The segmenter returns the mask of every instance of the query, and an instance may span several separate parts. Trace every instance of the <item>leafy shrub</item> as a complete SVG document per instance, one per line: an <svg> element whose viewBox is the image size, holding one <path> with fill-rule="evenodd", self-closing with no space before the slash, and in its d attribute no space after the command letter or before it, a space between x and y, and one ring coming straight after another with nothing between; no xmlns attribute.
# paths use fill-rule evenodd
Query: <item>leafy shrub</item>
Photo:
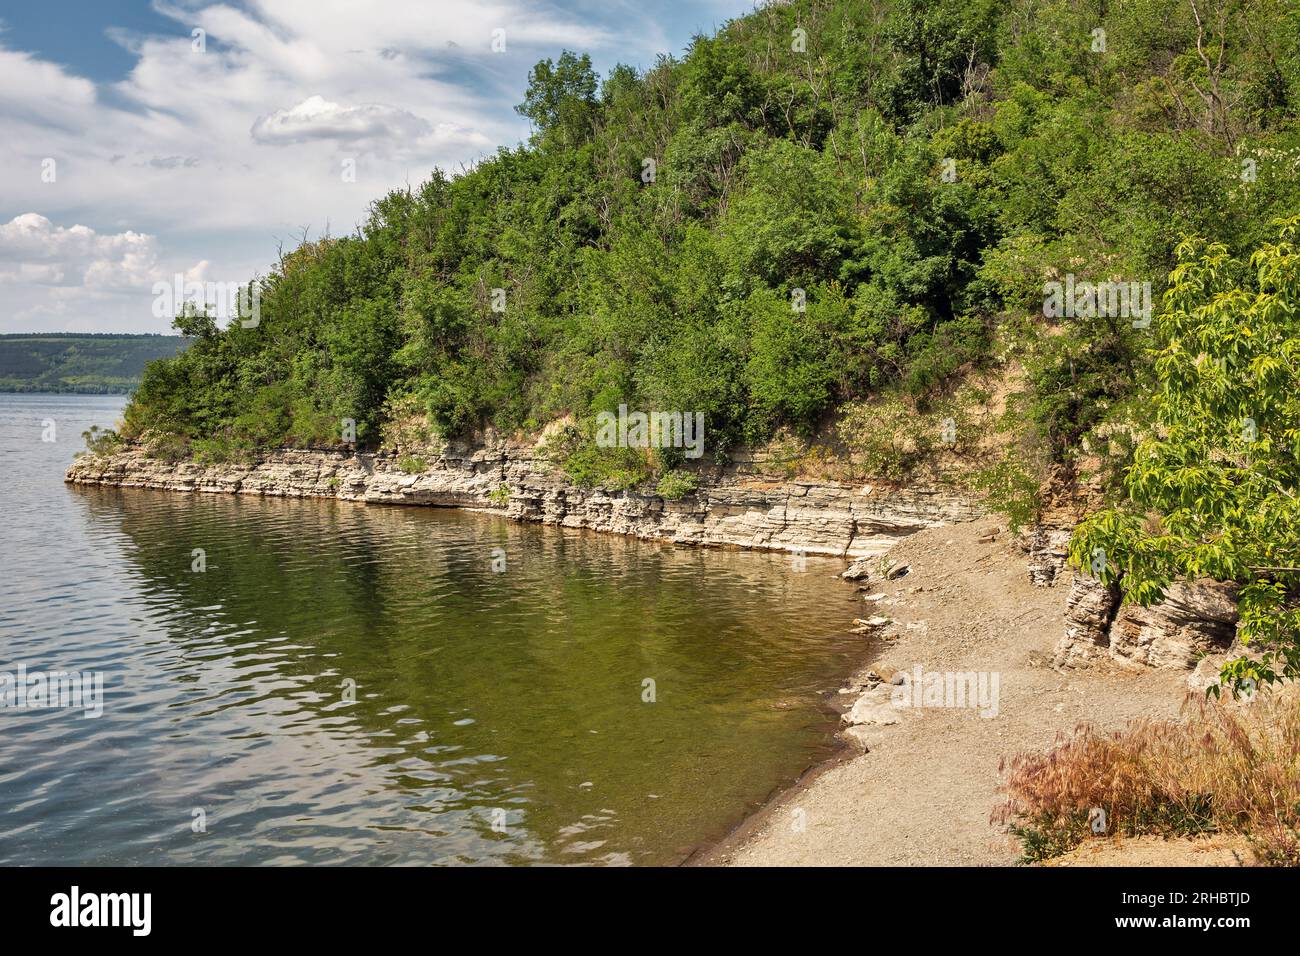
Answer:
<svg viewBox="0 0 1300 956"><path fill-rule="evenodd" d="M106 456L114 454L121 450L125 443L122 437L113 429L102 429L98 426L92 425L90 429L82 432L82 437L85 442L87 451L93 456Z"/></svg>
<svg viewBox="0 0 1300 956"><path fill-rule="evenodd" d="M680 499L696 491L698 487L698 479L693 473L677 470L667 472L660 477L656 487L656 494L666 499Z"/></svg>
<svg viewBox="0 0 1300 956"><path fill-rule="evenodd" d="M1296 454L1300 427L1300 328L1294 319L1300 307L1300 258L1294 243L1300 236L1300 215L1279 224L1279 237L1256 251L1247 264L1232 257L1223 245L1189 239L1178 248L1180 263L1172 272L1165 310L1157 322L1155 426L1136 449L1123 483L1129 500L1117 508L1092 515L1077 528L1070 549L1071 560L1079 566L1100 549L1107 557L1102 575L1106 581L1118 580L1127 600L1146 605L1160 599L1167 584L1181 577L1208 576L1240 583L1241 641L1261 649L1254 659L1239 658L1225 667L1224 679L1264 681L1300 676L1300 532L1300 455Z"/></svg>

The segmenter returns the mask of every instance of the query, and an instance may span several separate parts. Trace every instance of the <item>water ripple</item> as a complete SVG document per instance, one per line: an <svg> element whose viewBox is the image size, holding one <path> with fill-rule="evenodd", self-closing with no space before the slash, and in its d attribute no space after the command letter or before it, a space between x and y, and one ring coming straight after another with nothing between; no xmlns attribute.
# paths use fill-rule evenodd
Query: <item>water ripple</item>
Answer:
<svg viewBox="0 0 1300 956"><path fill-rule="evenodd" d="M823 702L860 648L845 626L856 610L852 591L833 579L834 563L811 560L799 575L782 556L700 551L435 509L65 487L60 478L82 428L112 424L121 401L94 397L0 396L0 457L11 498L0 541L9 569L0 621L0 669L99 671L104 679L103 715L88 720L79 709L0 709L0 863L406 864L541 863L635 864L669 861L721 830L826 751L833 723ZM58 422L58 442L39 441L45 418ZM507 573L491 571L498 547L507 555ZM207 570L192 571L195 549L202 549Z"/></svg>

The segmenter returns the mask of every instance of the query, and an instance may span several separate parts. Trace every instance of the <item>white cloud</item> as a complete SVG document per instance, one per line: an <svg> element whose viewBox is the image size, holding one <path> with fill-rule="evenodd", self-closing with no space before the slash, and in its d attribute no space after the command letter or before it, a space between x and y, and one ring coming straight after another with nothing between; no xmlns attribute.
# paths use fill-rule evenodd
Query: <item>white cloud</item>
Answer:
<svg viewBox="0 0 1300 956"><path fill-rule="evenodd" d="M280 110L260 118L252 125L251 136L255 142L268 145L282 145L325 139L374 147L386 144L397 145L422 138L433 129L428 122L402 109L380 104L368 104L346 107L318 96L312 96L291 108Z"/></svg>
<svg viewBox="0 0 1300 956"><path fill-rule="evenodd" d="M153 285L159 281L170 281L173 270L202 275L206 262L184 269L163 262L156 236L129 230L116 233L101 233L80 223L64 227L37 213L28 212L0 224L0 301L4 302L8 327L34 330L58 328L73 331L139 330L144 327L163 332L170 322L152 321L149 310Z"/></svg>
<svg viewBox="0 0 1300 956"><path fill-rule="evenodd" d="M158 273L157 243L154 237L132 231L103 235L84 225L58 226L42 215L27 212L0 226L0 281L27 278L40 284L106 290L135 288L152 280Z"/></svg>
<svg viewBox="0 0 1300 956"><path fill-rule="evenodd" d="M0 114L10 119L19 117L53 125L76 124L84 115L83 111L94 106L96 99L95 85L83 78L69 74L60 66L39 60L28 53L0 48Z"/></svg>
<svg viewBox="0 0 1300 956"><path fill-rule="evenodd" d="M365 219L371 202L393 188L421 183L436 167L453 170L527 136L527 124L510 109L521 97L530 65L563 49L609 51L614 57L648 62L664 46L662 25L651 5L575 0L575 13L541 0L417 3L406 0L248 0L241 9L230 3L154 4L179 27L175 37L112 33L137 59L128 76L100 86L69 69L7 47L11 34L0 34L0 215L9 243L26 243L21 257L11 248L0 257L0 282L7 307L0 310L0 330L42 330L70 321L158 331L165 328L134 304L118 304L113 292L153 269L168 275L206 259L215 281L238 281L268 269L280 240L287 249L304 230L346 232ZM193 52L189 31L206 30L206 52ZM492 31L504 29L507 53L492 53ZM54 182L41 178L47 158L57 162ZM350 159L355 176L341 175Z"/></svg>

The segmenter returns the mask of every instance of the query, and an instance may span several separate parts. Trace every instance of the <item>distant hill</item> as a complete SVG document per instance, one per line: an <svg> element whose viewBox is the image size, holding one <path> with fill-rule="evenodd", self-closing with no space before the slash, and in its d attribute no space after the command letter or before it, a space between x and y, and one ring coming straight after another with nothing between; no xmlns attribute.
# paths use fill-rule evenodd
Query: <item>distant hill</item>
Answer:
<svg viewBox="0 0 1300 956"><path fill-rule="evenodd" d="M31 334L0 334L0 392L52 392L114 394L130 393L139 382L146 364L155 359L173 357L192 341L186 337L174 335L140 334L35 333Z"/></svg>

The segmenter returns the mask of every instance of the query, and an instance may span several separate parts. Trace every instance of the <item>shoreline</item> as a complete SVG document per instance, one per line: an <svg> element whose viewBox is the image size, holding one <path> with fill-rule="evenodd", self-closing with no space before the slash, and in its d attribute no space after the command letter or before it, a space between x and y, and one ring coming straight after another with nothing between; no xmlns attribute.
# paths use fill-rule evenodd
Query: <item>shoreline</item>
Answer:
<svg viewBox="0 0 1300 956"><path fill-rule="evenodd" d="M813 786L822 775L860 756L860 750L845 736L843 718L851 702L840 701L838 707L832 704L833 696L822 700L822 707L834 722L830 731L831 740L827 754L809 763L787 783L778 783L756 806L744 813L718 836L701 842L674 865L684 867L708 867L726 865L722 859L764 828L773 825L777 814ZM860 685L885 650L877 639L871 637L856 661L845 671L842 684L848 686ZM857 583L844 579L843 584L850 585Z"/></svg>
<svg viewBox="0 0 1300 956"><path fill-rule="evenodd" d="M931 489L883 490L814 482L775 482L741 465L680 502L636 493L576 488L527 447L499 445L446 452L417 475L403 473L395 456L357 455L348 451L282 450L250 463L201 466L191 461L163 462L132 449L105 457L82 456L67 469L66 483L207 493L326 498L366 503L451 507L528 522L622 534L665 544L809 553L849 560L882 556L909 569L891 579L871 560L858 566L868 574L853 583L862 595L864 648L837 691L822 698L828 715L853 713L832 736L831 750L739 816L724 832L693 847L674 865L1010 865L1020 856L1012 839L989 823L1000 780L999 762L1019 751L1043 749L1083 720L1114 730L1132 718L1174 716L1188 687L1188 670L1115 660L1077 669L1054 664L1075 588L1040 573L1038 547L1007 533L1000 520L983 515L969 497ZM1003 699L999 720L985 720L971 711L889 709L890 678L915 667L999 674ZM800 827L783 819L798 808Z"/></svg>
<svg viewBox="0 0 1300 956"><path fill-rule="evenodd" d="M970 497L931 490L885 491L814 482L776 484L740 469L701 489L696 501L683 504L652 496L575 488L521 446L499 446L440 457L421 477L403 474L395 457L353 455L338 451L284 450L255 463L203 466L190 461L164 462L132 449L102 457L83 455L75 460L64 475L66 484L182 492L335 499L359 503L454 508L477 513L707 548L801 552L849 561L886 554L898 541L929 528L943 528L980 515ZM854 758L856 749L844 736L840 718L852 702L831 693L818 702L828 718L829 751L789 779L775 783L770 793L753 807L739 809L732 821L670 865L708 866L830 769ZM862 651L842 674L840 685L854 686L883 652L880 639L868 635ZM504 485L511 490L505 506L489 497ZM846 631L854 627L851 617L843 622ZM842 579L842 586L853 587L857 582Z"/></svg>
<svg viewBox="0 0 1300 956"><path fill-rule="evenodd" d="M677 865L685 867L715 867L733 865L727 862L729 855L735 853L749 840L757 837L768 828L775 826L776 816L810 790L821 777L858 756L853 746L836 733L834 748L831 754L810 764L788 785L776 787L766 799L727 831L721 838L703 843ZM850 673L859 673L864 665L860 665Z"/></svg>
<svg viewBox="0 0 1300 956"><path fill-rule="evenodd" d="M329 498L375 503L474 509L523 521L603 531L696 546L726 546L856 559L882 555L899 541L926 528L974 520L983 514L975 495L934 487L889 489L824 481L778 480L763 471L764 462L751 457L703 476L699 489L681 498L574 486L534 445L498 443L481 447L449 446L437 456L419 460L420 469L403 470L413 459L351 450L281 449L251 461L201 465L189 459L170 461L150 457L136 446L106 456L82 455L67 468L64 481L73 484L155 488L168 491Z"/></svg>
<svg viewBox="0 0 1300 956"><path fill-rule="evenodd" d="M1131 719L1175 717L1189 688L1189 671L1178 668L1116 667L1053 668L1053 652L1064 631L1069 586L1041 587L1031 583L1025 552L994 519L930 529L902 541L890 556L910 566L909 574L894 581L870 580L867 586L886 595L874 605L891 624L850 687L867 686L859 736L865 751L847 743L840 753L815 765L716 844L691 859L693 866L1005 866L1019 864L1023 853L1016 839L989 819L1000 798L1001 761L1023 751L1041 751L1082 722L1118 731ZM996 713L985 720L973 706L890 706L888 677L898 672L910 675L917 666L930 673L976 672L996 674L1001 678ZM865 681L868 670L886 679L874 684Z"/></svg>

